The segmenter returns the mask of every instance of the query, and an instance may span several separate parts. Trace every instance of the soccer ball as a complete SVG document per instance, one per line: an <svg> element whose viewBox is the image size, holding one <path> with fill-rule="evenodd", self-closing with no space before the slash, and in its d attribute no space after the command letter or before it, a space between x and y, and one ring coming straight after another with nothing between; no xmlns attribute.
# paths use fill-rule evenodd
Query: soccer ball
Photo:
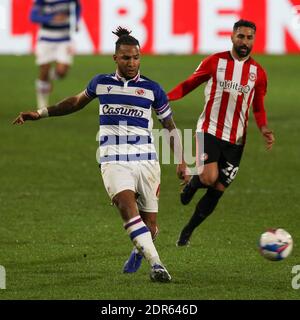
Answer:
<svg viewBox="0 0 300 320"><path fill-rule="evenodd" d="M262 256L269 260L276 261L284 259L289 256L292 250L293 246L293 240L290 234L285 230L281 228L277 228L275 229L270 229L262 234L259 240L259 246L260 252Z"/></svg>

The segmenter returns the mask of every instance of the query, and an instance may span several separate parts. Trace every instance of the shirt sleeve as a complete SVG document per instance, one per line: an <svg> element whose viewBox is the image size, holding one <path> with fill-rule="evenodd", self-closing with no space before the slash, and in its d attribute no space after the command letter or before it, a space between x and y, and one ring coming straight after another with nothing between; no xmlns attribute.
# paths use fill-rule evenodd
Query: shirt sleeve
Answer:
<svg viewBox="0 0 300 320"><path fill-rule="evenodd" d="M182 82L174 88L167 94L169 101L176 100L177 100L183 97L190 92L203 83L209 80L212 74L212 56L209 56L200 63L200 64L191 76L184 81Z"/></svg>
<svg viewBox="0 0 300 320"><path fill-rule="evenodd" d="M152 105L152 107L154 110L156 114L158 119L161 121L166 119L172 116L172 111L168 102L168 98L167 98L166 94L162 88L159 85L155 91L155 99Z"/></svg>
<svg viewBox="0 0 300 320"><path fill-rule="evenodd" d="M253 107L253 112L257 125L259 128L266 125L267 123L267 118L265 109L264 104L264 100L267 90L267 77L265 72L263 69L259 69L257 82L255 86L255 91L252 105Z"/></svg>
<svg viewBox="0 0 300 320"><path fill-rule="evenodd" d="M97 96L96 90L98 82L98 77L99 77L98 75L94 77L88 84L85 90L85 95L86 93L87 97L92 98L98 97Z"/></svg>

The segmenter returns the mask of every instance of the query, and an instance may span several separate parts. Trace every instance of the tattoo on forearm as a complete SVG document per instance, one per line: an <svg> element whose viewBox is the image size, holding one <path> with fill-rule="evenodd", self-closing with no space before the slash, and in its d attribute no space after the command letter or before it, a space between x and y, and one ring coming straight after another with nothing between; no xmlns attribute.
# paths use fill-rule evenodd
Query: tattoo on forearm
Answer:
<svg viewBox="0 0 300 320"><path fill-rule="evenodd" d="M48 107L49 116L60 116L69 114L75 112L81 108L78 105L78 101L77 97L70 97L61 101L55 105L53 106Z"/></svg>
<svg viewBox="0 0 300 320"><path fill-rule="evenodd" d="M49 116L60 116L69 114L77 111L85 107L88 103L92 101L94 99L88 97L83 93L80 94L76 96L69 97L61 101L55 105L53 106L48 107L48 110Z"/></svg>

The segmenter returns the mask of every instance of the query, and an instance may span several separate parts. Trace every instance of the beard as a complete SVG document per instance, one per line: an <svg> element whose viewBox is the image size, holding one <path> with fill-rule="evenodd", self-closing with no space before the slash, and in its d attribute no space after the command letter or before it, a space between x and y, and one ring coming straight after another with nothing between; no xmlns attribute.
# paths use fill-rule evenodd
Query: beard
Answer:
<svg viewBox="0 0 300 320"><path fill-rule="evenodd" d="M248 56L250 53L252 48L248 48L247 46L235 46L234 48L239 57L242 58Z"/></svg>

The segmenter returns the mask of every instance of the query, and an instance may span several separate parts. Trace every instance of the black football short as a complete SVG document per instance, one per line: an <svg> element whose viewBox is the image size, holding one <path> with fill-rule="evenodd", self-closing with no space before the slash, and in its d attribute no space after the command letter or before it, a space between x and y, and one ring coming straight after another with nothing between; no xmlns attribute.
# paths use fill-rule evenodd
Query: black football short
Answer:
<svg viewBox="0 0 300 320"><path fill-rule="evenodd" d="M244 145L238 145L219 139L212 135L208 133L203 133L197 132L197 150L198 164L206 164L214 162L218 162L219 172L219 176L218 181L222 183L226 187L228 187L235 177L238 171L240 162L243 154Z"/></svg>

